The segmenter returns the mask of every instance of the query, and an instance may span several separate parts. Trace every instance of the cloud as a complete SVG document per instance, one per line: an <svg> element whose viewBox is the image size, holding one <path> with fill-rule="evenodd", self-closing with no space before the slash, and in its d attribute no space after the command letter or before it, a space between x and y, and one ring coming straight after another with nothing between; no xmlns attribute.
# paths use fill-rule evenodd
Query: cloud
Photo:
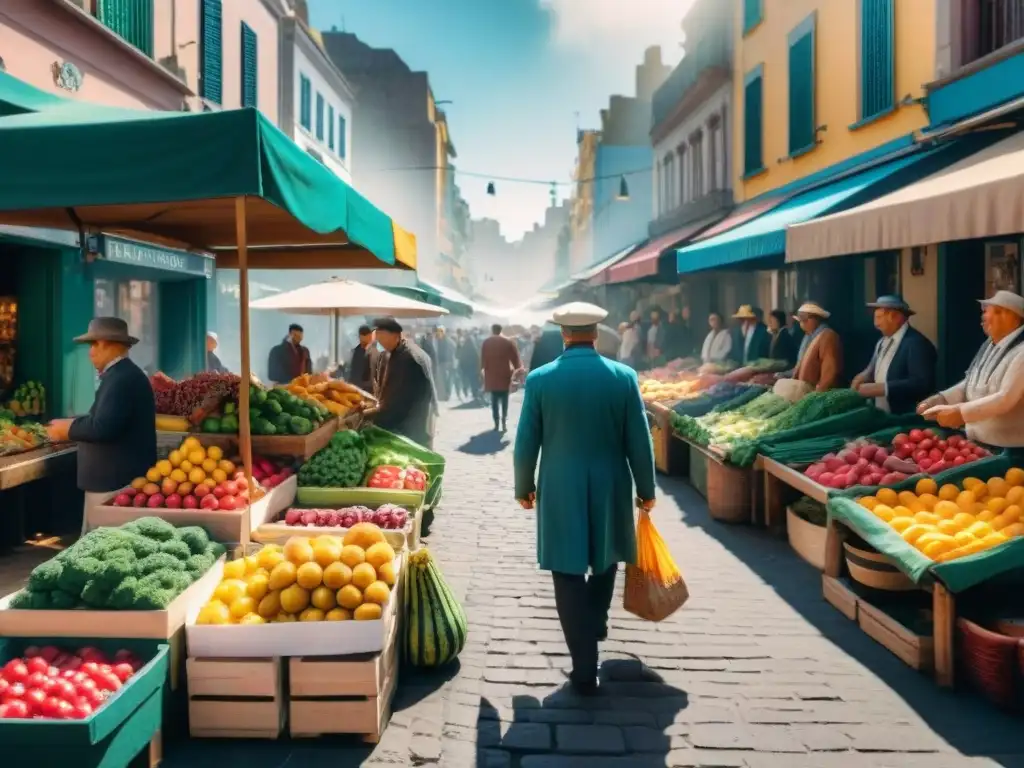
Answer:
<svg viewBox="0 0 1024 768"><path fill-rule="evenodd" d="M555 42L565 47L595 49L605 43L616 43L624 47L632 48L638 45L661 44L669 57L676 57L672 47L677 48L683 37L680 24L692 0L539 0L540 6L553 15Z"/></svg>

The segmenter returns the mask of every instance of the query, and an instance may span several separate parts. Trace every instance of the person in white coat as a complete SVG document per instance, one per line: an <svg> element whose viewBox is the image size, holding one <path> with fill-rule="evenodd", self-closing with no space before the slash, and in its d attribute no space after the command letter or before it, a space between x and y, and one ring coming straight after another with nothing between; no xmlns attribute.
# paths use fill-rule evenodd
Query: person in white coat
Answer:
<svg viewBox="0 0 1024 768"><path fill-rule="evenodd" d="M976 441L999 447L1012 448L1024 446L1024 337L1024 296L1000 289L990 299L982 300L982 326L988 338L982 345L961 382L923 401L917 408L919 413L945 427L955 428L965 427L968 437Z"/></svg>
<svg viewBox="0 0 1024 768"><path fill-rule="evenodd" d="M709 316L709 324L710 330L703 343L701 353L701 360L703 364L725 362L729 357L733 346L731 333L723 325L722 315L713 311Z"/></svg>

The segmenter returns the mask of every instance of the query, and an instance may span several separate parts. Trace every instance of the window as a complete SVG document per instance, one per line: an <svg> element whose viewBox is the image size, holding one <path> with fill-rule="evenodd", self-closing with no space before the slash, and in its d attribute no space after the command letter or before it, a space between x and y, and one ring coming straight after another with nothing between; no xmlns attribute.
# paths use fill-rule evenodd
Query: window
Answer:
<svg viewBox="0 0 1024 768"><path fill-rule="evenodd" d="M311 114L312 110L311 97L311 82L309 78L304 75L300 75L300 98L299 117L300 125L308 131L312 129Z"/></svg>
<svg viewBox="0 0 1024 768"><path fill-rule="evenodd" d="M816 17L813 13L789 34L789 110L789 134L788 151L791 156L805 152L814 147L816 142L815 97L815 25Z"/></svg>
<svg viewBox="0 0 1024 768"><path fill-rule="evenodd" d="M148 56L153 57L154 37L154 0L97 0L96 9L96 16L99 21L126 41L140 50Z"/></svg>
<svg viewBox="0 0 1024 768"><path fill-rule="evenodd" d="M743 0L743 34L746 35L758 25L763 20L763 0Z"/></svg>
<svg viewBox="0 0 1024 768"><path fill-rule="evenodd" d="M701 198L705 194L704 183L704 168L703 135L699 130L690 140L690 149L692 170L691 171L691 199L696 200Z"/></svg>
<svg viewBox="0 0 1024 768"><path fill-rule="evenodd" d="M663 204L663 210L668 211L672 210L674 207L672 198L674 182L673 175L673 155L670 153L663 158L663 188L662 192Z"/></svg>
<svg viewBox="0 0 1024 768"><path fill-rule="evenodd" d="M241 107L257 107L258 97L258 75L257 34L244 21L241 26Z"/></svg>
<svg viewBox="0 0 1024 768"><path fill-rule="evenodd" d="M746 75L744 87L744 150L743 167L745 176L753 175L764 170L763 161L763 65L760 65Z"/></svg>
<svg viewBox="0 0 1024 768"><path fill-rule="evenodd" d="M338 156L344 160L347 155L347 127L345 115L339 115L338 122L338 147L337 152Z"/></svg>
<svg viewBox="0 0 1024 768"><path fill-rule="evenodd" d="M690 194L687 186L688 182L686 167L686 155L687 149L685 143L677 146L676 153L678 165L678 186L679 192L678 196L680 204L684 204L690 200Z"/></svg>
<svg viewBox="0 0 1024 768"><path fill-rule="evenodd" d="M316 95L316 133L315 133L317 140L322 141L324 140L324 113L325 103L323 97L319 92Z"/></svg>
<svg viewBox="0 0 1024 768"><path fill-rule="evenodd" d="M894 0L861 0L860 29L860 121L868 120L892 110L895 105L895 87Z"/></svg>
<svg viewBox="0 0 1024 768"><path fill-rule="evenodd" d="M333 106L328 106L327 128L328 138L327 136L328 146L331 151L334 151L335 147L335 137L334 114L334 110Z"/></svg>
<svg viewBox="0 0 1024 768"><path fill-rule="evenodd" d="M718 151L719 133L721 128L718 116L716 115L710 119L707 125L708 140L708 179L707 190L709 193L717 190L719 174L718 165Z"/></svg>
<svg viewBox="0 0 1024 768"><path fill-rule="evenodd" d="M202 0L200 40L200 97L216 104L221 104L223 99L222 74L223 41L222 28L222 11L221 0Z"/></svg>

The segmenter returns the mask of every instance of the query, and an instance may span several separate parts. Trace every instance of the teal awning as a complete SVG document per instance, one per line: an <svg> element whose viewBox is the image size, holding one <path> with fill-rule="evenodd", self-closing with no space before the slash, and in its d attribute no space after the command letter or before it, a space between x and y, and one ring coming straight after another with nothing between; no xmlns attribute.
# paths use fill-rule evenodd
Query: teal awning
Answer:
<svg viewBox="0 0 1024 768"><path fill-rule="evenodd" d="M634 243L619 251L613 255L602 260L594 263L570 276L572 282L581 282L589 280L597 275L625 258L638 247L641 243Z"/></svg>
<svg viewBox="0 0 1024 768"><path fill-rule="evenodd" d="M786 228L831 213L861 204L914 181L936 170L938 157L942 155L942 165L953 160L945 147L914 153L794 196L766 213L721 234L677 250L677 272L682 274L739 264L772 257L782 258L785 254Z"/></svg>
<svg viewBox="0 0 1024 768"><path fill-rule="evenodd" d="M416 285L412 286L395 286L379 285L378 287L398 295L439 306L448 310L450 314L466 317L471 316L474 312L474 307L471 301L458 292L444 286L438 286L418 278Z"/></svg>

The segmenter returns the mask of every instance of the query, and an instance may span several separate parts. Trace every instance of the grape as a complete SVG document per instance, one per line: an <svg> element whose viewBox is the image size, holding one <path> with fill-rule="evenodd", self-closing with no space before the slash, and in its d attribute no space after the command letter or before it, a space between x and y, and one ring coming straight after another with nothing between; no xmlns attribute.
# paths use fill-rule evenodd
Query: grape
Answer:
<svg viewBox="0 0 1024 768"><path fill-rule="evenodd" d="M228 401L237 402L240 382L240 377L230 373L201 372L193 377L174 383L172 387L161 381L161 389L155 392L156 409L158 413L177 416L188 417L211 395L218 396Z"/></svg>

